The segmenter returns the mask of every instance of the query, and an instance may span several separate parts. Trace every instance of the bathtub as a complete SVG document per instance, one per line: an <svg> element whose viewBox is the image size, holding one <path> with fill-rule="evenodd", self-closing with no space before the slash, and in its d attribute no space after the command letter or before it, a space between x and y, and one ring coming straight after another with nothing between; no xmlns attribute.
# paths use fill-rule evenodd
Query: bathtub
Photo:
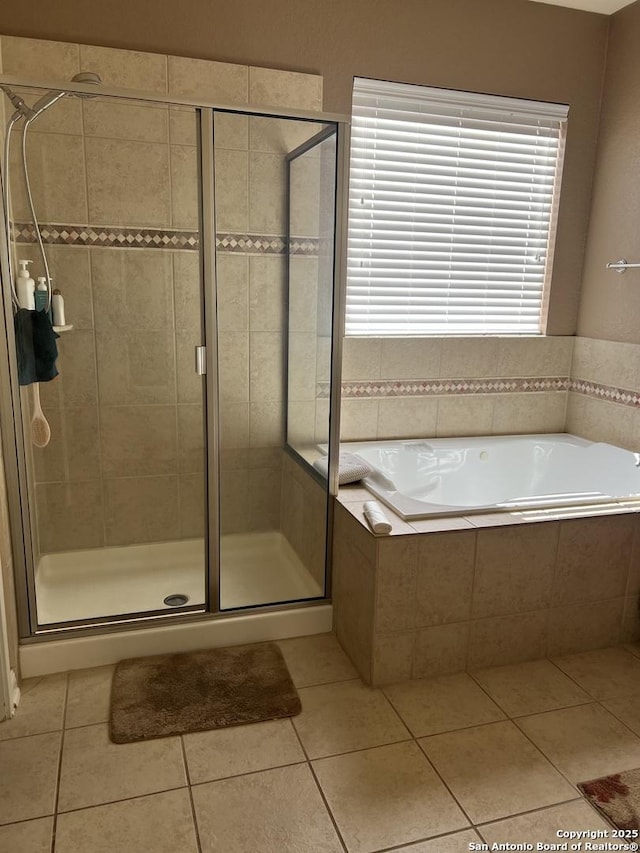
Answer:
<svg viewBox="0 0 640 853"><path fill-rule="evenodd" d="M612 502L640 497L640 455L608 444L596 443L568 434L549 434L460 438L376 441L343 443L341 447L362 457L375 470L363 482L369 491L407 521L441 515L468 514L478 512L512 511Z"/></svg>

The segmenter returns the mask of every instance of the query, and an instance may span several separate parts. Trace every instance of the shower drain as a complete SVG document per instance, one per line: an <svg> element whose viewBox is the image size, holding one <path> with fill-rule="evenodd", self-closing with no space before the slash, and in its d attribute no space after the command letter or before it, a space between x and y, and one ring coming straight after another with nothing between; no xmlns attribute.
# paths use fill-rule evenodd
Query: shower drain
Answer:
<svg viewBox="0 0 640 853"><path fill-rule="evenodd" d="M178 607L187 604L189 598L186 594L172 594L164 598L164 604L170 607Z"/></svg>

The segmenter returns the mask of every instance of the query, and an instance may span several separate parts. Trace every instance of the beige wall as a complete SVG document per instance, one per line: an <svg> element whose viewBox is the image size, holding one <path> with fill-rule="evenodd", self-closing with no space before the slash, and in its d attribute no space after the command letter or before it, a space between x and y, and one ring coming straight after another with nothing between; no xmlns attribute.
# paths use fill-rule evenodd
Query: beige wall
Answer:
<svg viewBox="0 0 640 853"><path fill-rule="evenodd" d="M605 270L605 263L623 258L634 263L640 261L640 176L638 168L640 153L640 105L638 101L638 83L640 76L640 3L634 3L612 17L611 22L600 132L594 183L593 199L580 307L578 333L583 336L621 342L640 343L640 275L638 271L629 271L621 275Z"/></svg>
<svg viewBox="0 0 640 853"><path fill-rule="evenodd" d="M9 34L99 44L315 73L324 76L325 109L349 112L352 76L359 75L569 103L571 109L549 325L550 334L573 334L575 330L608 21L604 16L519 0L348 0L272 0L268 4L239 0L230 8L217 0L186 0L181 4L118 0L97 7L80 0L62 0L53 4L5 4L0 10L0 31Z"/></svg>

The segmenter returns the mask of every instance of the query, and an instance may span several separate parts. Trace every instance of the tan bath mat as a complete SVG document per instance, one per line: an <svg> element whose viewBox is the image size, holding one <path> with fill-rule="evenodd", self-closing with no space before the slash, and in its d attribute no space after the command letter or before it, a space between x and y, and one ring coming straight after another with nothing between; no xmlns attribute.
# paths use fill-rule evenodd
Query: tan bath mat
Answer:
<svg viewBox="0 0 640 853"><path fill-rule="evenodd" d="M116 667L111 691L110 735L113 742L124 743L275 719L298 714L302 707L279 647L273 643L255 644L133 659L122 661Z"/></svg>

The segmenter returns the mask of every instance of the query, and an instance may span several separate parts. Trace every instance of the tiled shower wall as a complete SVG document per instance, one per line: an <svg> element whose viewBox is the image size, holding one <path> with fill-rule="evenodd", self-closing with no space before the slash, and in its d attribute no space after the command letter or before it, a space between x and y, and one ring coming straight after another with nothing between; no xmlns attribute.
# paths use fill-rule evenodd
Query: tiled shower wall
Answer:
<svg viewBox="0 0 640 853"><path fill-rule="evenodd" d="M406 437L559 432L564 431L573 345L573 337L511 338L507 337L445 338L348 338L344 342L341 430L342 441Z"/></svg>
<svg viewBox="0 0 640 853"><path fill-rule="evenodd" d="M52 427L52 444L35 454L39 527L43 552L199 536L203 522L202 382L193 371L193 347L200 342L198 254L193 243L198 225L195 121L193 111L66 98L43 115L30 133L29 157L38 213L48 232L52 277L65 296L68 320L75 328L60 338L60 377L42 388L43 407ZM223 116L216 128L217 160L221 168L218 190L218 237L221 242L219 298L221 337L223 503L226 532L278 525L282 432L281 376L283 257L270 255L262 235L284 235L282 223L268 220L274 184L282 179L283 140L241 117L233 127ZM29 78L69 79L81 69L99 72L106 84L231 104L271 105L312 110L321 108L321 80L317 77L213 62L68 44L2 37L4 71ZM14 222L29 222L21 186L15 186ZM38 258L33 245L21 244L17 255ZM118 247L123 240L134 241L131 249ZM284 202L275 216L283 219ZM276 381L269 368L278 365ZM27 230L18 239L30 240ZM245 239L238 253L238 237Z"/></svg>
<svg viewBox="0 0 640 853"><path fill-rule="evenodd" d="M575 340L571 389L568 403L567 430L594 441L603 441L635 451L640 450L640 345L578 337Z"/></svg>

